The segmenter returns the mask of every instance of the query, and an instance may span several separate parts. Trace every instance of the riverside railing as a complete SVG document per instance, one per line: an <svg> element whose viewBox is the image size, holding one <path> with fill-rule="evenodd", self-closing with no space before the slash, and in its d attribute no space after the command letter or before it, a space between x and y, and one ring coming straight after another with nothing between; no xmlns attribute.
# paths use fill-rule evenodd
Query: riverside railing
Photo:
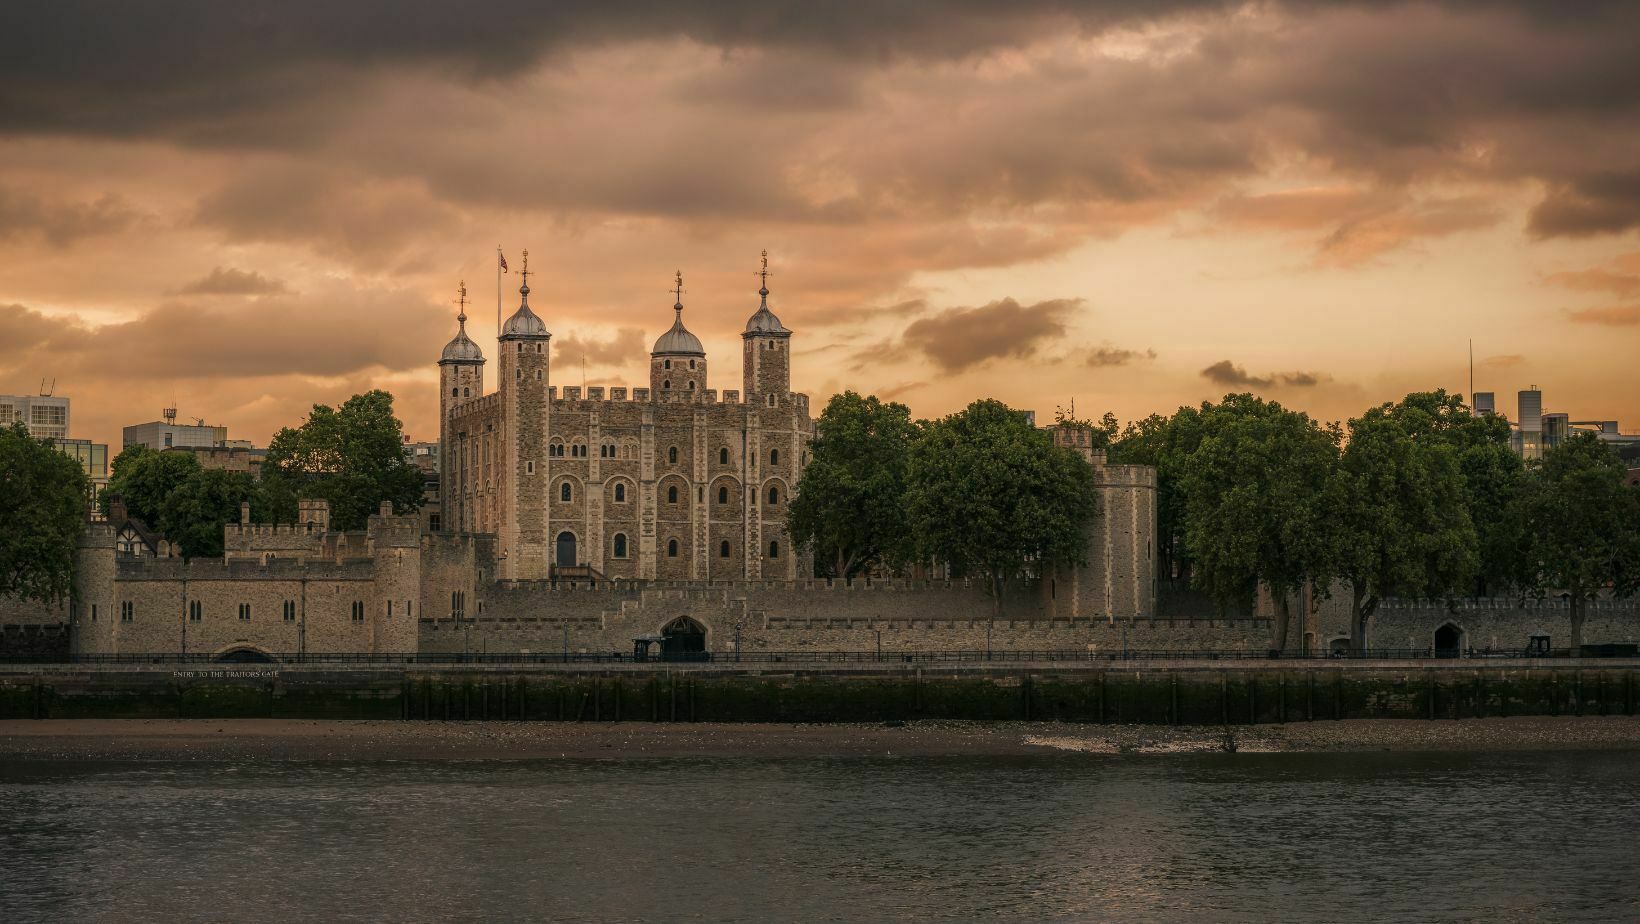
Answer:
<svg viewBox="0 0 1640 924"><path fill-rule="evenodd" d="M825 663L1000 663L1037 662L1102 663L1132 661L1344 661L1610 658L1635 658L1638 652L1630 645L1591 645L1578 652L1568 648L1463 649L1370 649L1354 652L1297 652L1231 649L1106 649L875 651L714 651L657 653L642 657L623 651L416 653L267 653L238 650L222 655L203 653L42 654L0 654L0 664L300 664L344 666L431 665L469 664L473 665L703 663L721 664L750 663L820 664Z"/></svg>

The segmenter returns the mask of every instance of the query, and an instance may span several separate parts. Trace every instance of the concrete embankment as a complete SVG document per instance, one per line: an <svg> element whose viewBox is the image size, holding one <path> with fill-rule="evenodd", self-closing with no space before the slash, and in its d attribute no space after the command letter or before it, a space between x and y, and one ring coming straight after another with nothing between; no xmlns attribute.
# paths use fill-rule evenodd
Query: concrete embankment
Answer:
<svg viewBox="0 0 1640 924"><path fill-rule="evenodd" d="M803 669L706 665L404 666L356 670L306 665L57 665L0 667L0 719L139 718L388 719L703 722L865 722L933 720L1012 720L1181 726L1241 725L1340 719L1444 719L1523 716L1634 715L1640 694L1640 660L1315 663L1310 664L1151 662L1140 665L966 664L937 667L868 663Z"/></svg>

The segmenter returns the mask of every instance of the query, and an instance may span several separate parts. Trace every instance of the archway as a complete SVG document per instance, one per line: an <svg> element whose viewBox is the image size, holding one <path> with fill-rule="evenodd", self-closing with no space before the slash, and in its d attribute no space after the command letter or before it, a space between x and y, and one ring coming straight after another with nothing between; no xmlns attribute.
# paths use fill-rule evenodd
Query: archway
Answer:
<svg viewBox="0 0 1640 924"><path fill-rule="evenodd" d="M557 566L570 567L577 565L576 536L567 530L557 535L556 542L555 562Z"/></svg>
<svg viewBox="0 0 1640 924"><path fill-rule="evenodd" d="M1434 636L1435 654L1436 658L1454 658L1459 657L1461 651L1463 636L1463 630L1453 623L1447 622L1437 629Z"/></svg>
<svg viewBox="0 0 1640 924"><path fill-rule="evenodd" d="M662 631L662 658L669 660L706 660L705 642L705 629L698 623L687 617L678 617L666 625Z"/></svg>
<svg viewBox="0 0 1640 924"><path fill-rule="evenodd" d="M228 650L217 655L214 660L218 662L231 663L272 663L275 659L269 654L259 649L246 647Z"/></svg>

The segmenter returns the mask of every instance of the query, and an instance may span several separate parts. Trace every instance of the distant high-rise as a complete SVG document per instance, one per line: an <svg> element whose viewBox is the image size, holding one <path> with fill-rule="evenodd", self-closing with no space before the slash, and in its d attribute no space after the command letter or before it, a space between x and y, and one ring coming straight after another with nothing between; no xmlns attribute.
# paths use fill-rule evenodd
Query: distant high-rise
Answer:
<svg viewBox="0 0 1640 924"><path fill-rule="evenodd" d="M1485 414L1490 415L1496 413L1495 396L1494 392L1476 392L1473 396L1473 412L1477 415Z"/></svg>
<svg viewBox="0 0 1640 924"><path fill-rule="evenodd" d="M1517 450L1524 459L1534 459L1541 458L1543 450L1542 392L1534 386L1518 393Z"/></svg>
<svg viewBox="0 0 1640 924"><path fill-rule="evenodd" d="M66 397L35 395L0 395L0 426L8 426L17 421L23 422L27 427L31 436L37 438L64 439L68 436L70 419L70 400Z"/></svg>

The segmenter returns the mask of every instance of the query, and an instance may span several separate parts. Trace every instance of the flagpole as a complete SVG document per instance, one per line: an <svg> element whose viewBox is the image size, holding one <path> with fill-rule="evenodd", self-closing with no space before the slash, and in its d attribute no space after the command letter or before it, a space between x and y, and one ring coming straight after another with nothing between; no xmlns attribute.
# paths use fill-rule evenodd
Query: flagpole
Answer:
<svg viewBox="0 0 1640 924"><path fill-rule="evenodd" d="M496 292L497 306L496 310L497 320L497 327L498 343L501 332L501 294L500 290L501 278L501 263L502 255L500 246L497 244L497 262L496 266L497 274Z"/></svg>

